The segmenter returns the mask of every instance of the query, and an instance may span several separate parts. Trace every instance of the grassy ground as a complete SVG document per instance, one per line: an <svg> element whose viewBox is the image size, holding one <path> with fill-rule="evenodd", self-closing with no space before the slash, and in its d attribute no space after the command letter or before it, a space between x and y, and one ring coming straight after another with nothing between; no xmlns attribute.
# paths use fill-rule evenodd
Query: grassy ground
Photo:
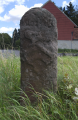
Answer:
<svg viewBox="0 0 78 120"><path fill-rule="evenodd" d="M0 119L3 120L78 120L78 101L73 99L74 96L78 97L77 96L75 93L75 88L77 88L78 86L78 57L58 57L58 89L57 94L53 94L51 90L51 92L45 91L45 94L46 100L42 99L43 94L37 94L38 99L38 103L37 103L34 105L33 106L26 95L26 99L24 99L25 103L24 107L23 105L22 107L19 102L20 96L20 58L13 56L9 57L8 59L4 58L1 55L0 60Z"/></svg>
<svg viewBox="0 0 78 120"><path fill-rule="evenodd" d="M78 53L78 50L74 49L58 49L58 53L65 53L63 52L68 53Z"/></svg>

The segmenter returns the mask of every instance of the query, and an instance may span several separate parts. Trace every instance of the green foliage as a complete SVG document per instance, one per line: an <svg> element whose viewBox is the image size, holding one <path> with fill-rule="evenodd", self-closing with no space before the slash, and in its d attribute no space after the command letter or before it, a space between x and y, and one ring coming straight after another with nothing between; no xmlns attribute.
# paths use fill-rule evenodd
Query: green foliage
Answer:
<svg viewBox="0 0 78 120"><path fill-rule="evenodd" d="M58 49L58 53L64 53L62 52L69 53L78 53L78 50L74 49Z"/></svg>
<svg viewBox="0 0 78 120"><path fill-rule="evenodd" d="M74 7L70 1L69 6L68 4L65 12L65 13L71 20L74 16L74 14L75 10Z"/></svg>
<svg viewBox="0 0 78 120"><path fill-rule="evenodd" d="M17 48L20 48L20 39L16 41L15 40L15 44Z"/></svg>
<svg viewBox="0 0 78 120"><path fill-rule="evenodd" d="M74 21L77 25L78 27L78 6L77 4L75 8L75 12L74 15L75 13L75 17Z"/></svg>
<svg viewBox="0 0 78 120"><path fill-rule="evenodd" d="M20 46L20 29L17 30L16 27L13 32L12 39L12 44L15 49L19 48Z"/></svg>
<svg viewBox="0 0 78 120"><path fill-rule="evenodd" d="M65 6L64 8L60 7L59 9L65 13L77 26L78 24L78 6L75 7L72 3L73 2L69 2L69 6L68 4L65 9Z"/></svg>
<svg viewBox="0 0 78 120"><path fill-rule="evenodd" d="M30 101L28 97L23 91L19 89L20 87L20 58L16 57L13 55L8 58L7 59L2 56L0 58L0 97L0 119L3 120L78 120L78 101L74 101L73 98L75 96L75 87L78 87L77 85L78 83L78 57L58 57L58 90L56 94L55 94L51 91L45 91L44 89L44 94L39 93L34 90L35 94L34 94L37 99L37 103L33 105ZM20 98L21 99L23 100L25 104L22 107L19 102ZM20 91L24 93L25 94L25 98L20 96Z"/></svg>
<svg viewBox="0 0 78 120"><path fill-rule="evenodd" d="M6 33L0 33L0 49L9 48L11 48L12 44L12 41L10 36Z"/></svg>

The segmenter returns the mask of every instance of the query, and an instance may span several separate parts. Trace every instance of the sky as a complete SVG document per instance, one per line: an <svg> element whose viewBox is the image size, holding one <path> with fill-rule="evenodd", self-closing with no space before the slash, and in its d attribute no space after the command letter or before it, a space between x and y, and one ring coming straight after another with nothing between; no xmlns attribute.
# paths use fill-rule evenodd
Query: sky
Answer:
<svg viewBox="0 0 78 120"><path fill-rule="evenodd" d="M18 29L20 28L20 24L19 26L21 18L29 9L30 9L34 7L40 7L48 1L49 0L0 0L0 33L7 33L12 37L13 32L15 28ZM61 6L64 7L70 3L68 2L72 2L73 5L78 5L78 0L50 0L56 4L56 6L61 7Z"/></svg>

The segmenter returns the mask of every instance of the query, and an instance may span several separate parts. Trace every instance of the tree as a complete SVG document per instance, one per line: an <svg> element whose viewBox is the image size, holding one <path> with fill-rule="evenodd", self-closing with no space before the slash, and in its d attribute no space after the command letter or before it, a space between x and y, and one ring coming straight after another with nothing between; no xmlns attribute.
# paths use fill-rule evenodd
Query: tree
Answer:
<svg viewBox="0 0 78 120"><path fill-rule="evenodd" d="M11 41L11 37L6 33L0 33L0 48L3 49L7 48L11 48L11 44L12 46Z"/></svg>
<svg viewBox="0 0 78 120"><path fill-rule="evenodd" d="M75 10L74 7L70 1L69 6L68 4L66 8L67 10L66 9L64 13L71 19L73 19L75 14L74 15Z"/></svg>
<svg viewBox="0 0 78 120"><path fill-rule="evenodd" d="M17 39L19 40L15 41L16 48L19 49L20 47L20 39Z"/></svg>
<svg viewBox="0 0 78 120"><path fill-rule="evenodd" d="M17 39L17 29L15 28L13 32L12 39L12 43L15 48L15 42Z"/></svg>
<svg viewBox="0 0 78 120"><path fill-rule="evenodd" d="M69 5L67 5L65 9L65 6L64 8L60 7L59 9L65 13L77 26L78 24L78 7L77 5L74 9L74 6L70 1Z"/></svg>
<svg viewBox="0 0 78 120"><path fill-rule="evenodd" d="M17 40L20 39L20 29L18 29L17 36Z"/></svg>
<svg viewBox="0 0 78 120"><path fill-rule="evenodd" d="M3 46L2 45L2 34L0 32L0 48L1 50Z"/></svg>
<svg viewBox="0 0 78 120"><path fill-rule="evenodd" d="M16 48L20 46L20 29L17 30L16 27L13 32L12 39L12 45L15 49Z"/></svg>
<svg viewBox="0 0 78 120"><path fill-rule="evenodd" d="M65 9L65 6L64 8L60 7L58 8L63 12L67 11Z"/></svg>
<svg viewBox="0 0 78 120"><path fill-rule="evenodd" d="M75 18L74 22L78 25L78 5L76 5L75 10Z"/></svg>

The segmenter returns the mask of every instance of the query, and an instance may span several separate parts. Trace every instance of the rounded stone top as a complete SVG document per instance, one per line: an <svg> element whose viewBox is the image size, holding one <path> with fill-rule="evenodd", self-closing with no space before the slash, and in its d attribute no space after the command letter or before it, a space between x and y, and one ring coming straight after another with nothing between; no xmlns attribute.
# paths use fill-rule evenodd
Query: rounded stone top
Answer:
<svg viewBox="0 0 78 120"><path fill-rule="evenodd" d="M55 18L54 15L44 8L43 8L35 7L37 8L33 8L28 11L25 13L20 21L20 25L26 25L23 23L31 21L29 22L32 22L36 21L36 22L40 23L40 20L42 23L42 20L45 25L50 24L47 26L54 26L54 25L57 26L55 24L53 25L54 24L52 23L57 23ZM53 20L54 22L52 22Z"/></svg>

